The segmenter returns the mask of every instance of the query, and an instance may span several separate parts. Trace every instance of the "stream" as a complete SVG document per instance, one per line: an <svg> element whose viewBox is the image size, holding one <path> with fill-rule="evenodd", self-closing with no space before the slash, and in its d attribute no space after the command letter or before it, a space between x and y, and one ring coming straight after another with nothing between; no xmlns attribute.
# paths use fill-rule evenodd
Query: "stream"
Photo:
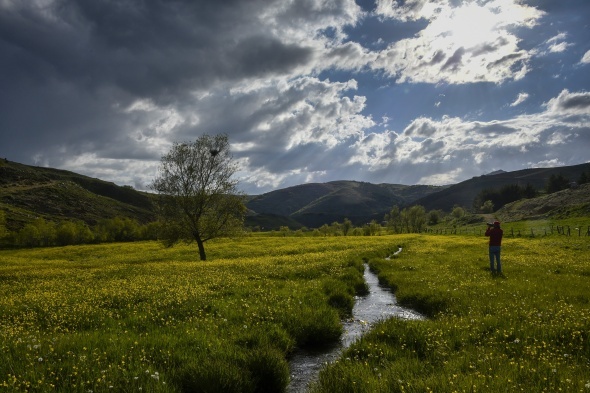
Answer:
<svg viewBox="0 0 590 393"><path fill-rule="evenodd" d="M344 331L339 344L326 350L320 351L301 350L295 353L290 362L291 381L287 389L287 393L301 393L306 392L309 384L317 378L320 370L326 363L330 363L338 359L343 351L370 329L375 322L392 317L407 319L425 319L422 315L414 311L397 305L395 295L387 288L380 285L377 276L365 264L364 278L369 288L369 294L355 297L355 303L352 313L352 318L343 324Z"/></svg>

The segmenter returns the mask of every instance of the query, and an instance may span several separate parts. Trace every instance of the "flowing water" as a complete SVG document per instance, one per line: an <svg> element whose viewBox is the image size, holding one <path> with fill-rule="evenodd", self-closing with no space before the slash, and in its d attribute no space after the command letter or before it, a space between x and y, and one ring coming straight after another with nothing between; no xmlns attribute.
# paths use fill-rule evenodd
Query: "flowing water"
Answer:
<svg viewBox="0 0 590 393"><path fill-rule="evenodd" d="M338 359L343 350L349 346L371 328L374 323L380 320L395 317L406 319L425 319L422 315L403 307L397 305L394 294L387 288L380 285L377 276L365 266L364 278L369 288L369 295L355 297L355 303L352 313L352 318L344 323L344 331L340 343L332 348L321 351L300 351L294 354L290 362L291 381L287 389L287 393L301 393L307 391L308 384L316 379L322 366Z"/></svg>

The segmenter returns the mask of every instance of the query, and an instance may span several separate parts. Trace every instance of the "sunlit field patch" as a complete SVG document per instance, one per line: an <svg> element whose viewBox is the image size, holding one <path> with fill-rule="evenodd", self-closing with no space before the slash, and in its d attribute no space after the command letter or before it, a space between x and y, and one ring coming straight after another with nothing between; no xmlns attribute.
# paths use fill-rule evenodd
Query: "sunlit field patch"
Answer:
<svg viewBox="0 0 590 393"><path fill-rule="evenodd" d="M284 390L289 381L287 357L297 346L321 346L336 342L342 332L341 317L350 312L353 297L362 285L362 257L370 254L384 256L394 248L395 237L283 238L258 236L234 240L222 239L208 244L208 262L199 262L196 247L182 246L166 249L156 242L79 246L0 252L0 387L6 391L65 391L70 392L137 391L163 392L194 391L253 392Z"/></svg>
<svg viewBox="0 0 590 393"><path fill-rule="evenodd" d="M397 239L404 245L404 252L389 261L374 259L369 262L372 269L379 272L380 280L395 288L399 303L418 309L431 318L425 321L388 320L379 324L359 342L351 346L338 362L323 370L313 392L534 392L590 392L590 240L586 238L551 237L505 239L502 253L504 276L492 276L488 270L487 245L483 238L452 236L401 236Z"/></svg>

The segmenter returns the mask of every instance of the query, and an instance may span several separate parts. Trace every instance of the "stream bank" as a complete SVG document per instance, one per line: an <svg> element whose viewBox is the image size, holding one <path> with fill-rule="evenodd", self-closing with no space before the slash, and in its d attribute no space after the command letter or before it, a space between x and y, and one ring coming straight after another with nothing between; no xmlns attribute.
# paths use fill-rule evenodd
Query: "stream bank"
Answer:
<svg viewBox="0 0 590 393"><path fill-rule="evenodd" d="M344 331L339 344L331 348L320 351L301 350L295 353L290 362L291 381L287 389L287 393L301 393L306 392L309 385L317 377L322 366L338 359L343 350L348 347L370 329L375 322L392 317L396 317L404 319L425 319L422 315L412 310L399 306L393 293L386 287L380 285L377 277L365 264L364 277L369 289L368 295L355 297L355 303L350 320L344 322Z"/></svg>

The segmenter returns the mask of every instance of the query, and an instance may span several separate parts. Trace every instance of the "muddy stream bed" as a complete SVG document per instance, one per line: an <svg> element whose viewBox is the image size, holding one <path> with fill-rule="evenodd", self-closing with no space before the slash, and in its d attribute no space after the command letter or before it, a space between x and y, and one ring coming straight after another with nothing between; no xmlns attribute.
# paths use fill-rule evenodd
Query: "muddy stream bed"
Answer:
<svg viewBox="0 0 590 393"><path fill-rule="evenodd" d="M344 331L339 344L333 347L319 351L302 350L295 353L291 359L290 364L291 381L287 389L287 393L302 393L307 391L309 384L316 379L322 366L338 359L343 351L372 327L375 322L392 317L396 317L404 319L423 319L424 317L416 312L398 305L394 294L387 288L380 285L377 276L365 265L364 277L369 289L369 294L356 297L351 319L343 323Z"/></svg>

